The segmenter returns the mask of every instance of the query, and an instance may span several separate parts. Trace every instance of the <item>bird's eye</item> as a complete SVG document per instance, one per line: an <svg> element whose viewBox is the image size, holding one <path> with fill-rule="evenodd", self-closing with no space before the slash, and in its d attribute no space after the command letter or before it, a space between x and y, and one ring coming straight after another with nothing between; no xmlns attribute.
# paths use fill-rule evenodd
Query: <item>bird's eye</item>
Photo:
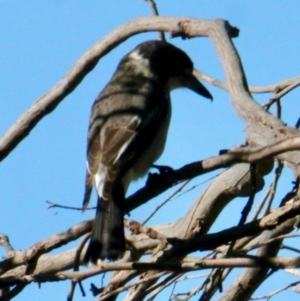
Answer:
<svg viewBox="0 0 300 301"><path fill-rule="evenodd" d="M193 67L189 67L185 69L184 72L184 73L189 74L189 75L193 73Z"/></svg>

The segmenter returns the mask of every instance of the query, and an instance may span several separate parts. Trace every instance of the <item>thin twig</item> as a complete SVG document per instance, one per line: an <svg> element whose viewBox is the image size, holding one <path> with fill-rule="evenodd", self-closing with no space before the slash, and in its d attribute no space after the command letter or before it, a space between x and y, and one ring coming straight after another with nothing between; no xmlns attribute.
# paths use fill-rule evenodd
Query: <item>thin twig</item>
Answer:
<svg viewBox="0 0 300 301"><path fill-rule="evenodd" d="M300 119L299 117L295 125L296 130L297 129L299 129L300 125Z"/></svg>
<svg viewBox="0 0 300 301"><path fill-rule="evenodd" d="M300 81L300 76L298 76L293 78L284 80L278 83L266 86L249 86L249 91L252 93L258 93L256 94L265 93L277 93L278 91L282 91L283 89L288 88L292 86ZM227 85L223 82L208 75L196 69L194 69L194 75L200 79L213 85L224 90L228 91ZM264 105L265 108L269 108L275 101L273 102L269 102ZM274 97L275 99L278 94L275 94Z"/></svg>
<svg viewBox="0 0 300 301"><path fill-rule="evenodd" d="M295 82L283 89L278 93L274 95L271 99L272 100L278 100L294 89L298 87L300 84L300 79L296 80L295 81Z"/></svg>
<svg viewBox="0 0 300 301"><path fill-rule="evenodd" d="M194 185L190 187L185 190L182 191L182 193L180 193L175 196L171 199L172 201L178 198L179 198L184 195L193 190L199 186L203 185L204 184L217 177L220 174L213 176L209 178L208 179Z"/></svg>
<svg viewBox="0 0 300 301"><path fill-rule="evenodd" d="M99 301L103 301L112 296L117 294L121 292L129 289L136 286L149 281L150 280L154 280L166 274L166 272L162 272L145 278L140 279L137 281L135 283L124 286L123 286L112 291L102 296L97 300Z"/></svg>
<svg viewBox="0 0 300 301"><path fill-rule="evenodd" d="M292 238L299 237L300 235L300 234L284 234L286 235L281 235L277 237L264 241L260 243L254 244L256 245L251 245L251 247L243 249L244 252L248 252L250 251L261 247L272 243L275 241L284 239L288 238Z"/></svg>
<svg viewBox="0 0 300 301"><path fill-rule="evenodd" d="M252 221L256 220L259 216L262 210L265 205L266 201L268 200L271 193L272 187L274 183L274 180L270 185L266 192L262 198L254 212L252 217L249 219Z"/></svg>
<svg viewBox="0 0 300 301"><path fill-rule="evenodd" d="M271 207L274 200L278 184L280 178L282 174L282 171L284 166L281 160L276 160L277 162L277 166L275 170L274 180L271 186L271 189L268 202L265 210L264 215L266 215L270 213Z"/></svg>
<svg viewBox="0 0 300 301"><path fill-rule="evenodd" d="M145 0L148 4L154 16L159 16L159 12L158 11L157 6L154 0ZM160 40L165 41L166 41L165 34L163 31L159 31L158 33Z"/></svg>
<svg viewBox="0 0 300 301"><path fill-rule="evenodd" d="M293 82L291 82L288 86L284 87L283 87L278 91L280 92L275 93L275 95L271 97L269 101L264 105L263 106L266 110L270 110L269 109L274 103L278 103L279 100L288 93L292 90L299 86L300 84L300 79L299 77L295 77ZM274 92L276 92L275 90Z"/></svg>
<svg viewBox="0 0 300 301"><path fill-rule="evenodd" d="M251 297L250 300L256 300L265 299L269 300L272 297L278 294L283 291L295 286L299 284L300 282L300 281L296 281L298 282L294 282L287 285L266 295L255 297Z"/></svg>
<svg viewBox="0 0 300 301"><path fill-rule="evenodd" d="M178 293L174 294L174 300L182 300L187 301L197 294L202 290L202 285L199 286L193 289L186 293ZM185 296L184 299L180 298L180 299L175 297L179 297L180 296Z"/></svg>
<svg viewBox="0 0 300 301"><path fill-rule="evenodd" d="M180 187L173 192L168 198L158 205L156 207L150 215L143 220L141 224L142 225L146 224L158 211L160 209L171 200L173 200L175 195L179 193L190 181L191 180L185 180Z"/></svg>
<svg viewBox="0 0 300 301"><path fill-rule="evenodd" d="M281 119L282 114L282 110L281 101L279 98L278 101L276 103L276 114L277 118Z"/></svg>
<svg viewBox="0 0 300 301"><path fill-rule="evenodd" d="M232 270L232 268L228 268L222 271L222 279L218 279L218 281L214 281L212 280L216 277L214 274L218 274L218 269L215 269L213 272L212 276L208 280L206 283L205 288L205 290L201 297L200 296L199 301L208 300L212 299L211 298L215 293L219 287L219 282L222 281L222 282L225 280Z"/></svg>
<svg viewBox="0 0 300 301"><path fill-rule="evenodd" d="M300 253L300 249L290 246L283 244L282 244L281 248L284 249L290 250L297 253Z"/></svg>
<svg viewBox="0 0 300 301"><path fill-rule="evenodd" d="M277 164L274 175L274 178L267 191L260 202L255 211L253 215L250 220L252 221L257 219L267 200L268 200L266 208L264 215L268 214L270 210L272 202L273 202L275 195L275 194L277 187L278 182L282 173L283 167L283 165L281 161L280 160L276 160Z"/></svg>
<svg viewBox="0 0 300 301"><path fill-rule="evenodd" d="M160 282L155 284L147 289L146 291L147 293L151 293L152 291L152 296L148 299L145 301L152 301L156 298L158 294L166 288L174 283L182 274L183 273L177 274L179 273L172 273Z"/></svg>
<svg viewBox="0 0 300 301"><path fill-rule="evenodd" d="M256 164L251 164L250 168L251 184L251 193L249 197L248 201L242 211L242 215L240 220L238 224L240 226L244 225L250 212L254 201L256 190Z"/></svg>
<svg viewBox="0 0 300 301"><path fill-rule="evenodd" d="M82 207L78 207L63 205L51 202L51 201L46 200L46 203L51 204L48 207L48 209L57 208L67 209L81 211L84 209ZM84 210L94 210L97 208L95 207L89 207Z"/></svg>
<svg viewBox="0 0 300 301"><path fill-rule="evenodd" d="M84 235L76 251L74 261L74 266L73 270L75 271L79 271L80 259L81 254L84 246L91 235L89 232L88 234ZM83 297L87 296L86 295L83 287L81 282L79 282L72 280L71 283L67 298L67 301L72 301L76 285L78 282Z"/></svg>

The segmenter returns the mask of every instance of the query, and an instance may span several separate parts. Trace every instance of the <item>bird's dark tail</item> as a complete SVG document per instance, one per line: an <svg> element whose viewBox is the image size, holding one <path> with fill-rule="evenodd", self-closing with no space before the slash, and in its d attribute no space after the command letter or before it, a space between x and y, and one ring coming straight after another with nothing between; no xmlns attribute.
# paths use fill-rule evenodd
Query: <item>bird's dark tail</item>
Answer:
<svg viewBox="0 0 300 301"><path fill-rule="evenodd" d="M125 241L123 221L124 213L124 192L122 187L115 187L111 197L109 200L103 200L98 197L97 211L90 241L84 257L84 262L88 263L89 262L96 264L98 259L104 259L115 260L123 256L125 249Z"/></svg>

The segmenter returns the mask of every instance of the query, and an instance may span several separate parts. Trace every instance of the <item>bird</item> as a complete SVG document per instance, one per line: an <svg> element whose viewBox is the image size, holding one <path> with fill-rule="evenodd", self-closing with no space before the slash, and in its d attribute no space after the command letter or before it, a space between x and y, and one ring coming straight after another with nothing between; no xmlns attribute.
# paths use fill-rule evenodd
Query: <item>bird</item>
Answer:
<svg viewBox="0 0 300 301"><path fill-rule="evenodd" d="M91 236L84 258L84 262L97 264L98 260L104 260L115 261L124 255L126 244L123 224L125 195L130 182L146 175L152 165L161 155L165 146L171 115L171 106L170 91L185 87L206 98L212 99L212 95L193 74L193 62L185 52L168 42L157 40L150 40L140 44L122 58L110 80L96 99L91 110L87 141L87 166L84 197L82 208L85 210L89 202L94 185L98 196L96 213Z"/></svg>

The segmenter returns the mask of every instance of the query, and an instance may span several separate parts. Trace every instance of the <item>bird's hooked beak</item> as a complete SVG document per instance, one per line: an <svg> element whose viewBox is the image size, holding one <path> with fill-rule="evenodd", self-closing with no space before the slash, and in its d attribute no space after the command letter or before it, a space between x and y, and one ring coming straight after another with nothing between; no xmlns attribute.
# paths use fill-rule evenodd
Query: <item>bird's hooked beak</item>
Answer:
<svg viewBox="0 0 300 301"><path fill-rule="evenodd" d="M181 84L185 87L190 89L196 93L206 98L213 99L212 95L210 93L204 86L197 78L193 73L185 73L181 78Z"/></svg>
<svg viewBox="0 0 300 301"><path fill-rule="evenodd" d="M197 78L194 74L192 70L188 70L180 75L179 76L171 77L168 84L169 86L170 91L179 88L187 88L204 97L208 98L212 100L213 98L211 94Z"/></svg>

